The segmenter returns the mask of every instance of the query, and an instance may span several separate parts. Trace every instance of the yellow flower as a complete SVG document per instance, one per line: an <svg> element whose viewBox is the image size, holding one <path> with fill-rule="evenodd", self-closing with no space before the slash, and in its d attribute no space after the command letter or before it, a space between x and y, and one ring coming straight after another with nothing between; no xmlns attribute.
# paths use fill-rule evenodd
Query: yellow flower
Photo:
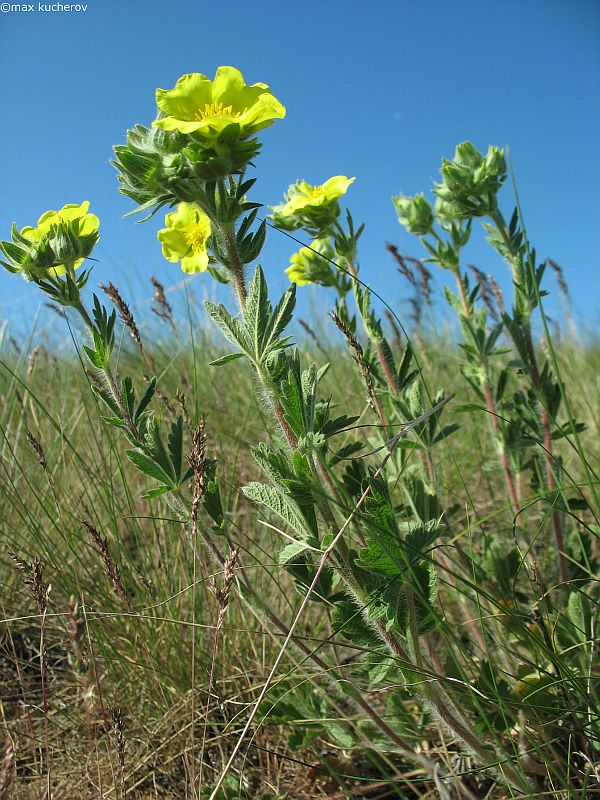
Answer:
<svg viewBox="0 0 600 800"><path fill-rule="evenodd" d="M207 249L207 243L212 231L210 218L194 204L186 203L181 203L174 212L167 214L165 218L166 227L158 232L158 238L162 245L162 251L165 258L172 263L181 262L181 269L188 274L207 270L209 263L209 255Z"/></svg>
<svg viewBox="0 0 600 800"><path fill-rule="evenodd" d="M214 81L199 73L186 74L179 79L172 90L156 89L157 106L164 116L152 124L164 130L177 130L185 134L198 133L209 138L216 138L224 128L233 123L240 125L240 134L243 139L272 124L274 120L285 117L285 108L270 92L267 84L257 83L251 86L246 85L240 71L233 67L223 66L218 68Z"/></svg>
<svg viewBox="0 0 600 800"><path fill-rule="evenodd" d="M301 250L293 255L290 260L290 266L285 271L288 276L291 283L295 283L299 286L309 285L313 282L305 268L305 258L310 254L310 250L307 248L301 248Z"/></svg>
<svg viewBox="0 0 600 800"><path fill-rule="evenodd" d="M316 239L312 242L310 247L304 247L290 257L290 266L285 271L291 282L301 286L312 284L318 284L322 286L335 286L335 272L330 262L334 259L335 254L329 239Z"/></svg>
<svg viewBox="0 0 600 800"><path fill-rule="evenodd" d="M89 201L85 201L79 205L75 204L68 204L58 211L51 210L46 212L39 218L37 227L27 226L21 230L21 236L31 242L36 244L45 239L50 241L50 246L55 250L56 260L62 260L63 264L71 262L76 270L90 253L93 247L98 240L99 220L96 215L87 213L90 205ZM65 267L59 265L49 269L50 274L61 275L65 273ZM68 230L74 234L75 240L69 237L65 238L60 235ZM68 257L68 255L84 257Z"/></svg>
<svg viewBox="0 0 600 800"><path fill-rule="evenodd" d="M281 207L280 213L284 215L292 215L299 212L304 212L311 208L318 208L325 205L329 205L345 194L347 190L355 178L347 178L343 176L336 176L328 179L323 185L313 186L304 181L299 181L290 187L288 191L286 204Z"/></svg>
<svg viewBox="0 0 600 800"><path fill-rule="evenodd" d="M322 235L335 221L339 213L338 199L345 194L356 178L348 178L344 176L334 176L321 185L313 186L304 181L298 181L289 187L283 204L271 207L273 213L272 216L275 226L288 230L293 230L304 227L318 236Z"/></svg>

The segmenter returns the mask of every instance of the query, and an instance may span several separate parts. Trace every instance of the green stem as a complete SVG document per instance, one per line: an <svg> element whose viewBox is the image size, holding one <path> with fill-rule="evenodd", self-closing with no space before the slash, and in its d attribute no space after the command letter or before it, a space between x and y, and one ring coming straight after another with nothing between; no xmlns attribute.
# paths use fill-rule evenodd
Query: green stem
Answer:
<svg viewBox="0 0 600 800"><path fill-rule="evenodd" d="M455 708L446 694L441 695L438 687L437 691L429 687L430 701L440 717L470 751L476 753L483 762L492 764L496 761L495 754L481 745L477 734ZM330 565L339 575L360 608L367 608L369 601L353 578L351 566L346 564L345 554L346 548L341 535L346 525L350 523L357 510L357 506L336 537L341 564L338 560ZM297 449L297 440L285 418L283 409L277 397L277 387L261 367L257 367L258 377L270 396L274 412L284 435L291 449ZM419 663L415 664L396 636L390 632L381 620L369 621L379 637L393 654L399 658L408 666L416 666L418 671L423 671L424 665L419 652ZM243 310L246 299L246 293L242 270L242 284L236 277L236 265L241 265L234 237L230 233L226 233L229 254L234 274L236 290L240 304ZM509 782L517 788L523 788L523 780L510 768ZM326 520L331 513L328 504L324 504L321 512ZM381 472L387 460L394 453L391 447L377 472ZM322 558L319 570L323 569L325 563ZM418 631L416 635L418 641Z"/></svg>
<svg viewBox="0 0 600 800"><path fill-rule="evenodd" d="M131 417L131 416L124 402L119 388L108 364L105 364L102 371L112 396L119 409L128 428L135 438L139 440L139 432ZM94 325L87 311L80 300L72 306L81 316L91 334L94 329Z"/></svg>
<svg viewBox="0 0 600 800"><path fill-rule="evenodd" d="M312 661L326 680L330 690L340 703L347 704L349 700L370 717L377 726L399 749L405 755L423 768L432 778L437 772L435 763L413 749L410 743L403 739L392 729L352 683L338 675L331 665L316 654L302 639L294 637L292 641L295 650L305 659ZM285 624L262 599L250 582L245 579L244 570L240 568L236 572L236 580L239 596L245 604L263 624L266 630L271 631L275 628L283 635L288 635L288 629ZM213 560L222 568L225 564L225 558L217 546L204 529L198 529L203 542ZM186 520L186 525L191 525L191 518L184 498L179 490L171 493L175 510ZM344 692L339 688L342 683L346 686Z"/></svg>
<svg viewBox="0 0 600 800"><path fill-rule="evenodd" d="M521 324L523 334L525 338L530 365L530 373L532 386L540 402L540 417L544 434L544 455L546 466L546 475L548 488L553 504L555 491L554 466L550 419L542 398L540 374L533 342L530 321L528 316ZM569 576L568 562L564 550L564 536L560 514L556 509L552 513L552 522L558 555L559 570L563 591L568 592ZM509 261L516 281L519 277L519 270L520 264L514 251L504 219L500 211L496 210L490 216L501 235L510 257Z"/></svg>
<svg viewBox="0 0 600 800"><path fill-rule="evenodd" d="M247 292L245 280L244 266L240 258L236 242L235 233L232 227L231 229L224 231L225 239L238 300L242 309L246 306Z"/></svg>

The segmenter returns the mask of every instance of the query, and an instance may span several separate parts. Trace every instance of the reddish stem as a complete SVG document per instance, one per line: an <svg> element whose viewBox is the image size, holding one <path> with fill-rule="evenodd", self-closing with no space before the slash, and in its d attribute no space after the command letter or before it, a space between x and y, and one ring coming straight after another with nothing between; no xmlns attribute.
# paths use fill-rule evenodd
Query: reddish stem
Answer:
<svg viewBox="0 0 600 800"><path fill-rule="evenodd" d="M502 446L501 458L509 494L514 513L518 515L520 511L518 496L513 475L510 466L508 455ZM498 432L498 419L489 383L486 379L483 383L483 389L488 409L490 414L493 430L495 434Z"/></svg>
<svg viewBox="0 0 600 800"><path fill-rule="evenodd" d="M393 376L380 344L376 344L376 353L381 366L385 375L387 381L394 395L398 395L399 393L398 387Z"/></svg>

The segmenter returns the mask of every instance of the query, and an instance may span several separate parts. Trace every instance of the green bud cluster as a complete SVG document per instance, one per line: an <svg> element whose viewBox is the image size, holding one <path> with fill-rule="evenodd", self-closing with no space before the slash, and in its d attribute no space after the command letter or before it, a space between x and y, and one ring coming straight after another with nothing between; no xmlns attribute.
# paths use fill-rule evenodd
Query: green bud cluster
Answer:
<svg viewBox="0 0 600 800"><path fill-rule="evenodd" d="M497 208L497 194L506 179L506 166L503 151L496 147L489 147L485 159L470 141L457 145L454 159L450 162L444 158L441 169L442 182L435 185L434 193L445 204L439 208L443 216L458 219L493 214Z"/></svg>
<svg viewBox="0 0 600 800"><path fill-rule="evenodd" d="M155 127L147 128L138 124L127 133L127 144L114 147L115 157L113 164L117 169L121 193L137 202L140 210L156 210L165 205L173 205L180 202L200 202L204 195L206 182L215 181L229 175L242 174L249 162L259 154L260 144L257 139L244 140L240 134L240 126L232 122L214 139L209 141L195 134L183 134L177 131L165 131Z"/></svg>

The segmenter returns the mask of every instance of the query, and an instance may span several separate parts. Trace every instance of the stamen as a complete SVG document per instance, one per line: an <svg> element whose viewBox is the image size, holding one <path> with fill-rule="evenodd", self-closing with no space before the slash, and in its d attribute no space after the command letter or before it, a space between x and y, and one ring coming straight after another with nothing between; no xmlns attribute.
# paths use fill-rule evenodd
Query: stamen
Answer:
<svg viewBox="0 0 600 800"><path fill-rule="evenodd" d="M222 102L214 102L209 104L205 104L204 109L200 110L195 113L195 119L200 121L208 117L223 116L234 118L240 116L240 112L233 111L233 106L224 106Z"/></svg>

